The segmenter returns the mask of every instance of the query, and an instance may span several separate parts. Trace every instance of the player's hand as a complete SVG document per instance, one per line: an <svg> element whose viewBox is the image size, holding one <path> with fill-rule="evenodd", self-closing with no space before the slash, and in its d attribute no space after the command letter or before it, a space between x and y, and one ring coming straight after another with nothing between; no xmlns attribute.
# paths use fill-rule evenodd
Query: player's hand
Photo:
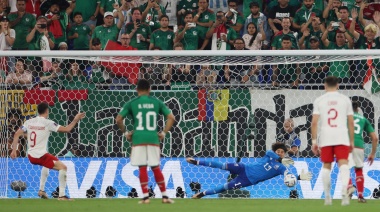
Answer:
<svg viewBox="0 0 380 212"><path fill-rule="evenodd" d="M17 158L17 150L14 149L14 151L13 149L10 155L11 158L13 159Z"/></svg>
<svg viewBox="0 0 380 212"><path fill-rule="evenodd" d="M294 165L294 162L292 158L288 157L283 157L285 158L282 158L281 162L284 166L289 167L290 165Z"/></svg>
<svg viewBox="0 0 380 212"><path fill-rule="evenodd" d="M299 175L301 180L308 181L310 181L311 180L313 175L312 174L311 172L305 172L303 168L300 175Z"/></svg>
<svg viewBox="0 0 380 212"><path fill-rule="evenodd" d="M85 117L85 113L83 112L84 113L79 113L75 116L74 120L77 120L78 121L84 118Z"/></svg>
<svg viewBox="0 0 380 212"><path fill-rule="evenodd" d="M371 166L373 164L374 158L374 154L370 154L367 159L368 164Z"/></svg>
<svg viewBox="0 0 380 212"><path fill-rule="evenodd" d="M124 134L126 137L127 141L130 141L131 143L132 139L133 131L129 131L131 132L127 132Z"/></svg>
<svg viewBox="0 0 380 212"><path fill-rule="evenodd" d="M319 155L319 149L317 144L313 144L312 147L312 153L313 151L314 155L318 156L316 155Z"/></svg>
<svg viewBox="0 0 380 212"><path fill-rule="evenodd" d="M162 140L165 138L166 133L164 132L160 132L159 134L158 132L159 139Z"/></svg>

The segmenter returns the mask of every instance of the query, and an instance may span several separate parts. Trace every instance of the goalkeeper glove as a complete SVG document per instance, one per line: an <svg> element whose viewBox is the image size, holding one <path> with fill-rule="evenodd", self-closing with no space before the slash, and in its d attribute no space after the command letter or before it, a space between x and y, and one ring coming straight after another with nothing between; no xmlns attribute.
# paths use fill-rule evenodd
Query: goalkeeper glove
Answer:
<svg viewBox="0 0 380 212"><path fill-rule="evenodd" d="M312 178L312 173L310 172L305 172L303 168L301 172L302 173L298 176L298 180L310 181Z"/></svg>
<svg viewBox="0 0 380 212"><path fill-rule="evenodd" d="M280 162L285 166L288 167L291 165L294 165L294 162L292 158L288 157L283 157L285 158L282 158Z"/></svg>

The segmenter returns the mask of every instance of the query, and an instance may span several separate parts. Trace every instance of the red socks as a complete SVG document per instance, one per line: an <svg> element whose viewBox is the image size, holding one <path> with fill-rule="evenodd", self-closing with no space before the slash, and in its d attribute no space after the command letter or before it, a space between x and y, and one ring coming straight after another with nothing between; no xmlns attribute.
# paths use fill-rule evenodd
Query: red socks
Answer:
<svg viewBox="0 0 380 212"><path fill-rule="evenodd" d="M155 167L152 167L152 170L154 174L155 180L160 189L161 192L163 196L166 196L166 189L164 177L161 171L159 166Z"/></svg>
<svg viewBox="0 0 380 212"><path fill-rule="evenodd" d="M358 195L359 198L363 198L364 186L364 180L362 168L355 168L356 178L356 183L357 187Z"/></svg>
<svg viewBox="0 0 380 212"><path fill-rule="evenodd" d="M144 197L148 197L149 196L148 185L148 177L147 166L140 166L139 169L139 174L140 184L142 189L143 195Z"/></svg>

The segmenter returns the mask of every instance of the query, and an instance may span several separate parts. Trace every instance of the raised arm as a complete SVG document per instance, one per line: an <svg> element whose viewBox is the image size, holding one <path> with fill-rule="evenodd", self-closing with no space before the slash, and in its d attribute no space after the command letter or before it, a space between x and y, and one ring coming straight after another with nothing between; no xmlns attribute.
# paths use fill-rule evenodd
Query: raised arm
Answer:
<svg viewBox="0 0 380 212"><path fill-rule="evenodd" d="M85 113L78 113L75 117L74 119L69 125L65 126L60 126L57 131L58 132L67 133L71 132L71 131L79 121L85 117Z"/></svg>
<svg viewBox="0 0 380 212"><path fill-rule="evenodd" d="M23 130L20 128L19 128L14 135L12 146L12 151L10 157L13 159L17 158L18 154L17 153L17 147L20 136L22 136L24 134L24 130Z"/></svg>
<svg viewBox="0 0 380 212"><path fill-rule="evenodd" d="M353 35L356 40L359 39L360 35L355 29L356 24L356 20L358 16L358 13L356 8L355 8L351 10L351 14L352 18L351 23L349 27L349 32Z"/></svg>

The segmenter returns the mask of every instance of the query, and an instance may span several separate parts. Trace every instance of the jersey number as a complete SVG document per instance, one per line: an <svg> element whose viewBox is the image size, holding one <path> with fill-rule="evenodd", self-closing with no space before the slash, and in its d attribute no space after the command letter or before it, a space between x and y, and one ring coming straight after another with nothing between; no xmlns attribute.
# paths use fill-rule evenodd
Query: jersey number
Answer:
<svg viewBox="0 0 380 212"><path fill-rule="evenodd" d="M36 140L37 136L35 132L33 130L30 135L30 140L31 142L30 147L34 147L36 143Z"/></svg>
<svg viewBox="0 0 380 212"><path fill-rule="evenodd" d="M156 112L151 111L146 113L145 122L145 127L144 129L143 123L143 119L142 112L139 112L136 117L138 120L138 127L137 125L136 130L147 130L152 131L156 130L157 125L156 127L157 119Z"/></svg>
<svg viewBox="0 0 380 212"><path fill-rule="evenodd" d="M359 119L355 119L354 122L354 132L355 134L359 134L361 130L361 128L359 124L360 120Z"/></svg>
<svg viewBox="0 0 380 212"><path fill-rule="evenodd" d="M328 112L328 124L329 126L334 128L338 126L337 125L333 123L336 119L338 116L338 111L334 109L330 109Z"/></svg>
<svg viewBox="0 0 380 212"><path fill-rule="evenodd" d="M264 166L265 170L268 171L272 168L269 164L270 163L266 163Z"/></svg>

